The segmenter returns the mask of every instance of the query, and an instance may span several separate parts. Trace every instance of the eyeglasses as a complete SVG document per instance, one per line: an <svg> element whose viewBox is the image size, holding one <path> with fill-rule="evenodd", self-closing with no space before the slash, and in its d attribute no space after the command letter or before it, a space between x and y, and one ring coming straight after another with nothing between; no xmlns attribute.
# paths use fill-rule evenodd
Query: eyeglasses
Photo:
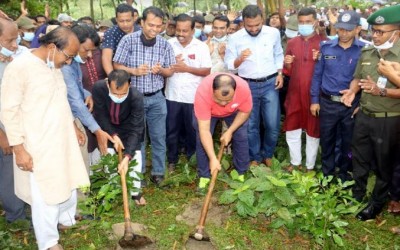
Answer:
<svg viewBox="0 0 400 250"><path fill-rule="evenodd" d="M61 51L67 58L67 60L73 59L75 56L76 55L72 55L72 56L67 54L65 51L61 50L58 51Z"/></svg>
<svg viewBox="0 0 400 250"><path fill-rule="evenodd" d="M397 29L387 31L379 30L372 28L371 27L371 32L372 34L376 34L377 36L381 36L385 33L393 32L394 31L399 30Z"/></svg>

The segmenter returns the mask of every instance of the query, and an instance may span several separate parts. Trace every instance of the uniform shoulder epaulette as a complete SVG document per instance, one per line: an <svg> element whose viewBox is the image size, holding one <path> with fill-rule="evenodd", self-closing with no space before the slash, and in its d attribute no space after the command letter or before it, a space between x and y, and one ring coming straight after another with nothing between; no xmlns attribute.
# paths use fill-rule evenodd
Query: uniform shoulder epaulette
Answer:
<svg viewBox="0 0 400 250"><path fill-rule="evenodd" d="M362 51L366 51L374 49L374 46L373 46L369 44L365 44L363 48L362 47Z"/></svg>

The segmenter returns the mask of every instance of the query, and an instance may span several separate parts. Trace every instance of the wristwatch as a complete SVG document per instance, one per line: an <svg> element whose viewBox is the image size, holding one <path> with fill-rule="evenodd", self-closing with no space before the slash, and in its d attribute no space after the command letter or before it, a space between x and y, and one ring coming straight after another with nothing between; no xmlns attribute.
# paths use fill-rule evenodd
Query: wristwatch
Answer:
<svg viewBox="0 0 400 250"><path fill-rule="evenodd" d="M379 96L384 97L386 97L387 93L387 92L386 88L380 88L379 91Z"/></svg>
<svg viewBox="0 0 400 250"><path fill-rule="evenodd" d="M277 75L282 75L284 74L280 71L276 72L279 74Z"/></svg>

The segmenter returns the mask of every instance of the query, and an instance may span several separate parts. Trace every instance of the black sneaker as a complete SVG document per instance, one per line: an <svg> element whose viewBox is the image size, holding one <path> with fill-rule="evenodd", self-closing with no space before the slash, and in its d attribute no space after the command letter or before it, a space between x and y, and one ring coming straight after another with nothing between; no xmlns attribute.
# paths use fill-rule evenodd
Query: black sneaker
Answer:
<svg viewBox="0 0 400 250"><path fill-rule="evenodd" d="M153 175L150 177L150 181L154 183L156 186L160 186L161 184L164 180L164 176L160 175Z"/></svg>

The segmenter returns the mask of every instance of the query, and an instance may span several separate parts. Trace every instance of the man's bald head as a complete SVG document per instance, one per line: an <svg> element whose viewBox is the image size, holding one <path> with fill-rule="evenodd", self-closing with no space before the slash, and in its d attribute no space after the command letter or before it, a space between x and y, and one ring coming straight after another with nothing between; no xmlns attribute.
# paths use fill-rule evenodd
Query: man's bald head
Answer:
<svg viewBox="0 0 400 250"><path fill-rule="evenodd" d="M228 104L232 99L233 98L236 87L236 83L235 79L231 76L227 74L220 74L215 77L213 83L212 88L213 86L213 98L215 102L222 106L224 106Z"/></svg>
<svg viewBox="0 0 400 250"><path fill-rule="evenodd" d="M71 31L71 29L64 27L60 26L39 39L39 44L47 46L45 45L55 44L58 49L63 50L72 42L75 43L80 44L78 39L74 32Z"/></svg>
<svg viewBox="0 0 400 250"><path fill-rule="evenodd" d="M15 51L18 49L18 45L16 41L18 37L18 28L16 24L11 20L2 18L0 18L0 46L11 51ZM7 57L10 55L4 55Z"/></svg>
<svg viewBox="0 0 400 250"><path fill-rule="evenodd" d="M14 32L18 32L18 28L17 26L12 20L8 19L0 18L0 38L3 34L3 32L7 31Z"/></svg>

